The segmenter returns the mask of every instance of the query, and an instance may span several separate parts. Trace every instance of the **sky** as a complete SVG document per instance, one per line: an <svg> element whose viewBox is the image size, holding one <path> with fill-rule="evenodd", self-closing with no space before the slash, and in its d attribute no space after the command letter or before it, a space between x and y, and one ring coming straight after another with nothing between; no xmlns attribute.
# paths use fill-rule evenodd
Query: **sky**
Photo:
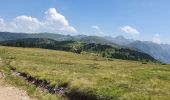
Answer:
<svg viewBox="0 0 170 100"><path fill-rule="evenodd" d="M107 36L111 36L113 37L121 35L127 38L132 38L132 39L148 41L152 41L156 43L170 43L170 10L169 12L170 6L170 0L0 0L0 31L18 32L33 33L37 33L44 32L65 34L76 35L81 34L88 35Z"/></svg>

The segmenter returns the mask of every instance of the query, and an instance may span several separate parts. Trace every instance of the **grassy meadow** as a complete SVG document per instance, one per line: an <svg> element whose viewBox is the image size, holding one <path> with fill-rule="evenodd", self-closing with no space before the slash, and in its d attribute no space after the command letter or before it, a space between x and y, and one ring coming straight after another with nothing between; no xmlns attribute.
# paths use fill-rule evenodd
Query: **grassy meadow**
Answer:
<svg viewBox="0 0 170 100"><path fill-rule="evenodd" d="M19 71L28 73L30 75L40 79L45 79L51 82L51 84L56 84L61 85L59 84L69 83L69 91L77 90L82 91L86 93L91 93L96 95L101 98L117 100L168 100L170 97L170 65L164 65L153 63L142 64L141 62L122 60L113 59L113 60L100 57L94 54L82 53L84 54L77 54L69 52L51 50L43 49L22 48L8 47L0 46L0 55L4 62L5 62L16 68ZM47 95L43 98L50 98L55 100L60 98L54 96L41 93L41 96ZM37 91L33 85L28 87L32 89L29 91ZM6 67L5 63L3 67ZM25 83L19 85L25 85ZM18 79L12 78L16 80ZM39 92L34 92L37 93Z"/></svg>

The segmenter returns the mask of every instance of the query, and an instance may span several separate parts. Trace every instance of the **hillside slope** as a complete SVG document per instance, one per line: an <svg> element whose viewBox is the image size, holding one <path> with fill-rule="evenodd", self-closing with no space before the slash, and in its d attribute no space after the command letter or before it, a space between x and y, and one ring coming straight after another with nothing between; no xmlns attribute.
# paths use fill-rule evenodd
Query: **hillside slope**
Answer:
<svg viewBox="0 0 170 100"><path fill-rule="evenodd" d="M170 48L169 50L168 46L165 45L165 46L161 44L157 44L150 42L135 41L135 42L129 44L128 47L133 48L134 48L141 51L146 53L152 56L156 59L162 62L166 63L170 63L170 54L169 52Z"/></svg>
<svg viewBox="0 0 170 100"><path fill-rule="evenodd" d="M37 81L38 79L45 80L55 87L60 86L65 86L64 90L68 92L66 93L71 95L71 100L88 100L84 98L90 97L94 97L94 99L88 99L91 100L134 100L138 99L145 100L151 99L152 100L168 100L170 97L169 92L170 94L170 85L169 87L170 79L170 69L169 65L164 65L152 63L144 64L140 62L122 60L118 60L110 61L105 58L93 55L85 54L77 54L69 52L58 51L54 50L24 48L8 47L0 46L0 55L7 64L5 68L11 67L16 68L16 71L24 73L29 76L35 77ZM48 95L48 99L55 100ZM78 99L73 99L75 96L80 98ZM12 81L17 80L15 79L11 79ZM20 84L21 87L24 84ZM37 90L34 89L30 91Z"/></svg>
<svg viewBox="0 0 170 100"><path fill-rule="evenodd" d="M127 60L143 61L147 62L151 61L154 62L158 62L154 58L147 54L137 51L126 48L117 48L109 45L105 45L92 43L87 43L75 41L56 41L51 39L39 38L29 38L27 39L22 39L14 40L4 41L0 43L2 45L7 46L24 47L44 48L49 49L60 50L69 51L77 53L80 53L84 51L94 53L96 53L104 57L111 58L112 58Z"/></svg>
<svg viewBox="0 0 170 100"><path fill-rule="evenodd" d="M18 39L31 38L45 38L52 39L58 41L77 41L89 43L97 43L105 45L105 44L114 46L115 47L123 47L133 49L137 51L143 52L150 55L156 59L164 63L170 63L170 52L169 54L170 49L170 45L164 44L158 44L150 42L140 41L141 42L131 39L127 39L122 36L118 36L114 38L112 37L102 37L94 36L78 35L74 36L66 35L57 34L49 33L39 33L33 34L27 33L14 33L4 32L0 32L0 41L14 40Z"/></svg>
<svg viewBox="0 0 170 100"><path fill-rule="evenodd" d="M166 63L170 63L170 52L169 54L170 49L170 45L166 44L160 44L154 43L150 41L139 41L131 39L127 39L122 36L119 36L114 38L110 37L106 37L104 38L116 44L126 47L139 51L146 53L150 55L156 59L162 62Z"/></svg>

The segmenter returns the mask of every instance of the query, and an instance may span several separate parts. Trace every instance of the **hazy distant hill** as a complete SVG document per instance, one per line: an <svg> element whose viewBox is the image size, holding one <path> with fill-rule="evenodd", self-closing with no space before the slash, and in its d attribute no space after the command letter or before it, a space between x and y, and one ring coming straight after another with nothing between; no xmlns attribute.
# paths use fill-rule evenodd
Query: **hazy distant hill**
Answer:
<svg viewBox="0 0 170 100"><path fill-rule="evenodd" d="M105 44L116 45L114 43L102 37L94 36L88 36L81 38L81 40L80 41L88 43L92 43Z"/></svg>
<svg viewBox="0 0 170 100"><path fill-rule="evenodd" d="M127 39L122 36L112 37L107 36L103 38L106 38L104 39L111 41L113 43L120 45L125 46L135 41L136 40L131 39Z"/></svg>
<svg viewBox="0 0 170 100"><path fill-rule="evenodd" d="M27 38L46 38L55 40L60 41L70 41L68 40L80 41L88 43L93 43L108 44L112 44L113 46L113 42L110 41L105 39L106 38L96 36L92 36L80 35L73 36L69 35L65 35L50 33L37 33L33 34L19 33L2 32L0 32L0 33L0 41L13 40Z"/></svg>
<svg viewBox="0 0 170 100"><path fill-rule="evenodd" d="M0 41L12 40L17 39L28 38L29 36L29 34L20 33L16 33L4 32L0 32Z"/></svg>
<svg viewBox="0 0 170 100"><path fill-rule="evenodd" d="M16 33L4 32L0 32L0 41L13 40L17 39L30 38L47 38L56 40L61 41L67 40L71 40L74 38L72 36L68 35L55 34L51 33L37 33L33 34L21 33Z"/></svg>
<svg viewBox="0 0 170 100"><path fill-rule="evenodd" d="M170 46L165 45L161 44L157 44L152 42L139 41L135 41L135 42L128 44L129 47L138 49L139 50L148 54L149 54L154 57L154 58L166 63L170 63L170 55L169 50L170 52Z"/></svg>
<svg viewBox="0 0 170 100"><path fill-rule="evenodd" d="M170 63L170 45L166 44L157 44L152 42L146 41L138 41L131 39L127 39L122 36L119 36L114 38L112 37L104 37L108 40L111 41L116 44L122 45L123 46L128 47L132 49L138 50L139 51L144 52L150 55L156 59L162 62L166 63Z"/></svg>

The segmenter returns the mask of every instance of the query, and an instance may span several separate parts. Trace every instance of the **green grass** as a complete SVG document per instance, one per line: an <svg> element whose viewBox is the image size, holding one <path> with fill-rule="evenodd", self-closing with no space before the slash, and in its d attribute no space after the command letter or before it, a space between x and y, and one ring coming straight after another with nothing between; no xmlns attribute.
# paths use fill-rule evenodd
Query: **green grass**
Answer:
<svg viewBox="0 0 170 100"><path fill-rule="evenodd" d="M15 67L18 71L25 72L32 76L36 77L40 79L45 79L51 82L51 84L57 84L59 85L65 83L69 83L69 90L71 91L77 89L86 93L90 93L98 95L100 97L105 97L109 99L128 100L168 100L170 97L170 65L164 65L151 63L143 64L140 62L121 60L117 60L115 59L112 61L94 55L88 54L77 54L68 52L49 50L40 49L22 48L6 47L0 46L0 56L6 61L11 61L11 65ZM30 94L34 96L38 90L33 86L28 87L28 84L17 78L14 80L9 80L12 82L20 82L16 84L18 84L25 87L26 89L29 87ZM57 96L44 94L43 92L39 97L43 96L47 98L57 97ZM9 75L9 77L15 77L10 75Z"/></svg>
<svg viewBox="0 0 170 100"><path fill-rule="evenodd" d="M61 100L62 98L58 96L52 95L46 92L42 92L40 89L35 87L35 86L28 83L22 79L14 75L13 76L9 68L7 67L9 66L4 65L6 66L0 66L0 71L4 73L5 75L5 83L10 84L16 87L21 88L25 90L26 90L26 91L31 98L35 98L39 100Z"/></svg>
<svg viewBox="0 0 170 100"><path fill-rule="evenodd" d="M31 98L35 98L39 100L62 100L62 98L58 96L54 95L52 95L46 92L42 92L39 88L37 88L33 85L30 84L21 78L20 78L12 73L8 66L9 61L3 59L3 61L1 62L3 62L0 66L0 71L4 73L5 77L4 78L6 84L10 84L16 87L21 88L24 90L26 90L26 91Z"/></svg>

